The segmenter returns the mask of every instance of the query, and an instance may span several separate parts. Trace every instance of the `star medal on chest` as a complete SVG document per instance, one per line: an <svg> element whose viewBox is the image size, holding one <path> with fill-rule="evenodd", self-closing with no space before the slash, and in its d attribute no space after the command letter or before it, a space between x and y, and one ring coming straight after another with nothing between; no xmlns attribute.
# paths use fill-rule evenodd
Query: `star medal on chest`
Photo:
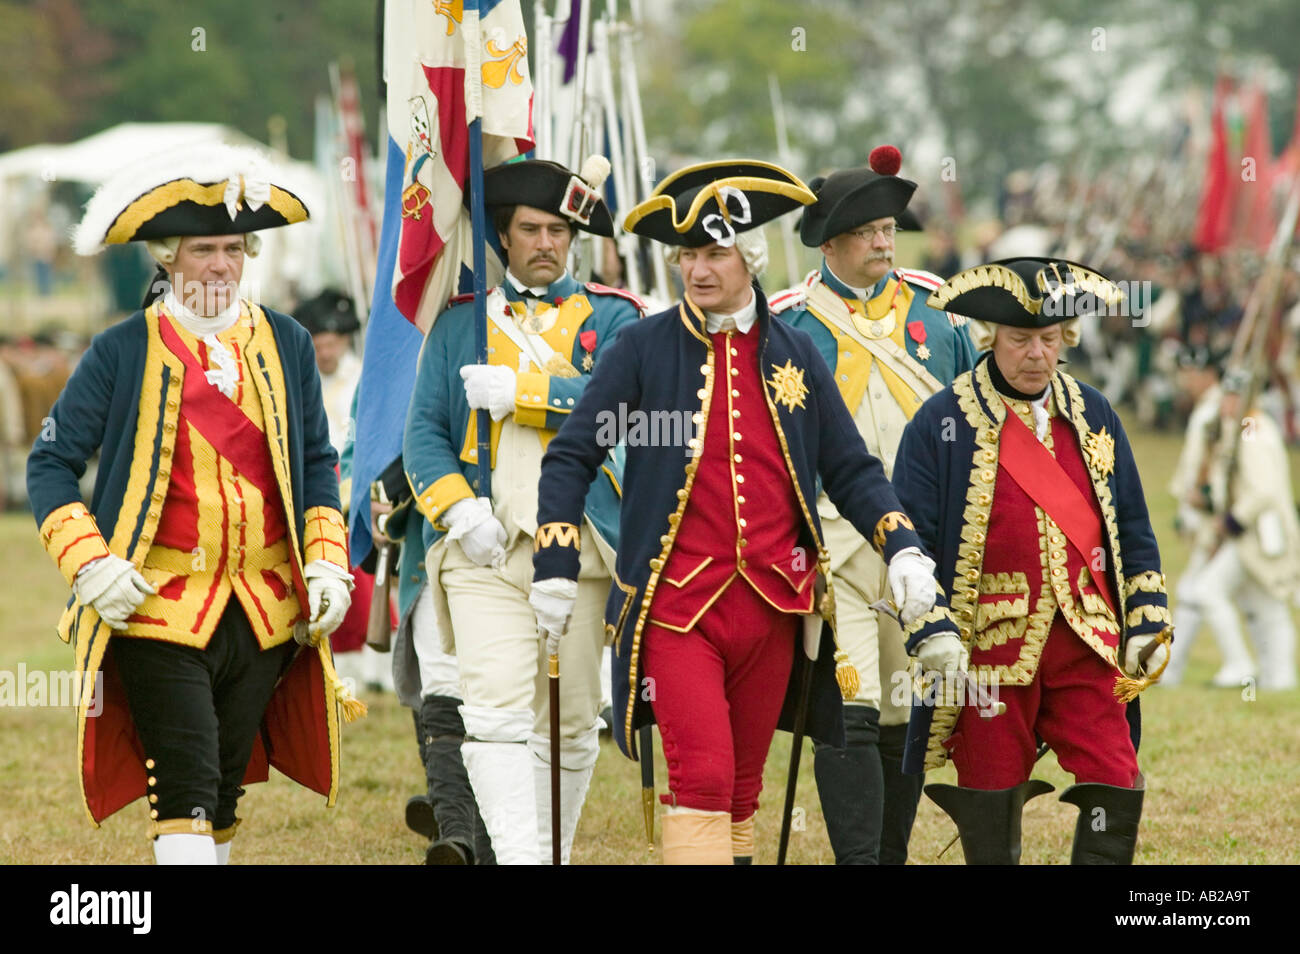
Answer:
<svg viewBox="0 0 1300 954"><path fill-rule="evenodd" d="M923 322L918 320L907 323L906 327L909 335L917 345L916 354L921 361L928 361L932 353L926 344L927 330Z"/></svg>
<svg viewBox="0 0 1300 954"><path fill-rule="evenodd" d="M772 363L773 375L766 382L772 389L774 400L778 403L784 404L789 412L793 412L796 407L805 407L804 399L809 391L804 383L804 371L793 366L792 361L788 360L784 368Z"/></svg>
<svg viewBox="0 0 1300 954"><path fill-rule="evenodd" d="M592 370L594 362L594 352L597 340L597 333L593 330L589 330L580 333L578 337L581 346L585 352L581 362L581 367L583 371L588 373Z"/></svg>

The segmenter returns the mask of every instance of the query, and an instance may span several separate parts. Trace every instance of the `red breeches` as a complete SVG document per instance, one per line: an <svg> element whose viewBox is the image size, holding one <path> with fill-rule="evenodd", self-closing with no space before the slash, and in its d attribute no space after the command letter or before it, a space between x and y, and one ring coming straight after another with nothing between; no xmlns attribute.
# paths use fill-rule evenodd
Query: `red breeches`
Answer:
<svg viewBox="0 0 1300 954"><path fill-rule="evenodd" d="M800 617L775 610L742 579L736 578L725 590L692 631L683 633L647 624L643 671L662 739L669 772L669 795L660 796L665 803L704 811L729 811L734 822L744 821L757 810L764 765L787 689Z"/></svg>
<svg viewBox="0 0 1300 954"><path fill-rule="evenodd" d="M1016 786L1029 779L1036 757L1035 732L1056 754L1061 767L1074 775L1077 783L1094 782L1126 788L1133 788L1139 773L1124 706L1112 695L1117 673L1074 633L1059 613L1054 618L1033 682L1027 686L996 686L997 699L1006 704L1005 714L984 719L975 706L964 706L952 735L945 744L957 769L959 786L994 791Z"/></svg>

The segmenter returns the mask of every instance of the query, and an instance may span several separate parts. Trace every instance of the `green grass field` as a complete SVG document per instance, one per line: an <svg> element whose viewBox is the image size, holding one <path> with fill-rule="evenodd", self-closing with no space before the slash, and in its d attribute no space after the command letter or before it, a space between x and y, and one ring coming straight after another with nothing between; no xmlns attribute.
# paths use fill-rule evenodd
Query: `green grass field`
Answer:
<svg viewBox="0 0 1300 954"><path fill-rule="evenodd" d="M1300 863L1300 838L1293 825L1300 812L1300 733L1296 729L1300 692L1253 694L1205 687L1217 666L1213 640L1205 633L1197 642L1184 688L1150 690L1143 696L1144 738L1140 759L1149 785L1136 862L1151 864ZM343 781L337 807L327 811L322 799L273 773L270 783L251 787L240 805L243 823L232 854L234 863L422 863L424 844L401 823L402 805L423 786L410 715L389 696L369 699L370 717L344 728ZM144 801L129 806L94 831L80 806L75 769L75 714L71 709L0 708L0 863L150 863ZM69 668L72 654L54 635L54 625L67 595L65 584L40 546L29 515L0 515L0 671ZM640 804L639 768L606 742L574 845L575 864L657 864L657 854L647 853ZM1165 490L1180 442L1171 435L1134 434L1133 439L1171 587L1187 557L1172 529L1173 505ZM1048 795L1025 808L1023 860L1027 863L1066 863L1076 810ZM768 761L763 805L757 818L757 863L774 863L790 737L779 732ZM796 803L802 826L792 837L791 862L828 865L832 860L806 752ZM936 806L923 798L912 842L912 862L931 865L956 830ZM1072 782L1049 753L1036 774L1062 789ZM938 863L961 864L961 849L955 845ZM931 775L930 781L956 782L951 768ZM666 778L661 760L656 777Z"/></svg>

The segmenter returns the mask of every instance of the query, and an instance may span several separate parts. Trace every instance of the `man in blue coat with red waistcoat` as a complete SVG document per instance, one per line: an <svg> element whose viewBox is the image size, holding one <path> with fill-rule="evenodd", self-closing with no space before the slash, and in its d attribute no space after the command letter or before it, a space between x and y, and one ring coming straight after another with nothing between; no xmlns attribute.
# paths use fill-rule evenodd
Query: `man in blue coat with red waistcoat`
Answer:
<svg viewBox="0 0 1300 954"><path fill-rule="evenodd" d="M796 176L760 162L724 161L691 166L669 177L629 216L624 228L671 246L670 260L681 267L685 294L676 306L624 330L602 360L576 407L549 447L541 469L533 599L541 628L558 637L571 610L580 557L575 527L581 520L583 496L610 444L621 439L627 448L617 570L604 618L615 641L614 733L621 750L636 759L635 730L654 721L659 724L669 771L663 838L665 863L726 863L751 857L762 769L773 732L794 717L793 686L808 659L795 650L801 619L817 619L808 629L818 652L807 729L814 738L842 744L844 720L836 672L851 693L854 673L817 613L833 625L833 593L817 599L817 577L825 578L829 561L815 509L818 477L843 511L890 562L895 595L909 621L931 609L935 595L932 569L877 460L869 454L810 337L771 318L755 277L766 261L766 247L757 226L814 198Z"/></svg>
<svg viewBox="0 0 1300 954"><path fill-rule="evenodd" d="M1078 324L1121 303L1120 288L1078 263L1027 258L986 264L957 274L930 298L930 305L970 317L971 341L988 355L920 408L903 434L893 481L926 547L938 562L938 582L952 615L935 612L904 628L922 672L944 674L943 688L930 684L913 710L905 762L912 772L954 761L960 787L930 784L925 791L957 821L968 864L1015 863L1019 860L1021 806L1052 787L1030 777L1041 738L1078 781L1061 798L1080 807L1073 863L1129 863L1133 856L1144 786L1137 759L1137 693L1158 677L1168 656L1169 618L1164 580L1136 464L1119 418L1101 394L1056 368L1061 349L1078 341Z"/></svg>

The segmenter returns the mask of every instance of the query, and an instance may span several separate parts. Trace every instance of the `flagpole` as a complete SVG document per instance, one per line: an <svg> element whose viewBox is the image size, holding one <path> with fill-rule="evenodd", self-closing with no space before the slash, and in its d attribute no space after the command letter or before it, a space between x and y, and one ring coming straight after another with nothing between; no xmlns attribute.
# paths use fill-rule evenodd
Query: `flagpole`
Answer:
<svg viewBox="0 0 1300 954"><path fill-rule="evenodd" d="M466 102L469 125L469 175L473 274L475 346L477 364L487 364L485 217L483 189L483 160L482 127L483 103L481 67L480 0L468 0L464 9L462 27L465 39L466 67ZM490 415L480 409L476 414L477 426L478 496L491 499Z"/></svg>

